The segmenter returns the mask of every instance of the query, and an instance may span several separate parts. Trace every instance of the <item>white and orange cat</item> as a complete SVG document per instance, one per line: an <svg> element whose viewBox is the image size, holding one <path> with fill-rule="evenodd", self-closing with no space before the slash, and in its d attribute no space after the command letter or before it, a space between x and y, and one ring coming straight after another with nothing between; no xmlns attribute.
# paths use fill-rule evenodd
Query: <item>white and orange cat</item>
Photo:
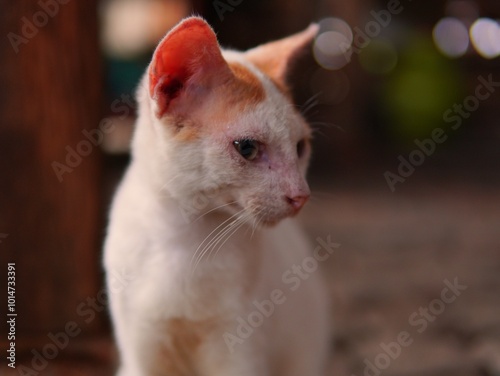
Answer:
<svg viewBox="0 0 500 376"><path fill-rule="evenodd" d="M313 39L317 32L316 24L290 37L243 52L221 50L213 31L203 19L191 16L171 30L159 44L138 92L139 113L132 145L132 161L113 202L105 248L105 265L108 275L112 318L121 360L119 376L322 376L330 342L328 294L317 271L292 287L286 285L295 281L288 272L309 256L313 248L292 217L300 211L310 194L305 176L310 154L311 130L292 103L285 80L290 63ZM110 277L115 270L134 276L125 288L113 292Z"/></svg>

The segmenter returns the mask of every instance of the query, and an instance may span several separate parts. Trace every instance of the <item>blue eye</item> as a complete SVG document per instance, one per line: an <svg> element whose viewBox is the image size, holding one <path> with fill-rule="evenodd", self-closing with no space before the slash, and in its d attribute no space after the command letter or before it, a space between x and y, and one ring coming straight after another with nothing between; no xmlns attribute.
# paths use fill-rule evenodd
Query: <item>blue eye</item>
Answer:
<svg viewBox="0 0 500 376"><path fill-rule="evenodd" d="M257 141L248 139L244 139L242 140L238 140L233 142L233 144L235 148L245 159L250 161L255 159L258 155L259 151L259 144Z"/></svg>

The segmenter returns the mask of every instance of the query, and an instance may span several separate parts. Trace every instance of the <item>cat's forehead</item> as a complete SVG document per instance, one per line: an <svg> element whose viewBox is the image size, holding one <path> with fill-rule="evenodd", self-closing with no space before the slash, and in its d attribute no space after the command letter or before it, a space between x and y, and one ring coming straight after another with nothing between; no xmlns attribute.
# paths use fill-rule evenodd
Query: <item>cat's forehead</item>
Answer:
<svg viewBox="0 0 500 376"><path fill-rule="evenodd" d="M239 52L225 51L224 56L236 79L226 86L221 94L225 105L224 114L226 118L226 125L238 124L238 128L233 131L251 134L263 137L290 137L294 138L309 137L310 129L293 104L287 92L249 62L245 60Z"/></svg>

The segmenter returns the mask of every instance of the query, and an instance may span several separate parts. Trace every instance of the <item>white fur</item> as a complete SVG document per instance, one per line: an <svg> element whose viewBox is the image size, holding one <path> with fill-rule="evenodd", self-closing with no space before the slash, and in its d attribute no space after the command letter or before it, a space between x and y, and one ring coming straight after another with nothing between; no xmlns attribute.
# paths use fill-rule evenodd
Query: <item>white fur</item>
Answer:
<svg viewBox="0 0 500 376"><path fill-rule="evenodd" d="M138 94L140 111L133 143L132 162L116 194L112 207L108 234L105 245L105 267L109 277L113 270L133 275L132 281L122 291L110 292L111 312L121 360L119 376L322 376L330 338L327 294L318 271L314 273L294 292L283 279L283 273L309 256L314 248L293 219L283 219L288 213L284 196L307 190L304 178L308 155L300 161L296 155L296 142L308 136L308 129L287 98L261 73L236 52L225 52L227 61L239 61L258 75L266 91L266 100L255 107L250 108L224 127L224 134L213 134L208 129L198 141L178 142L172 135L170 124L173 120L167 116L159 120L154 115L155 102L149 98L144 79ZM165 325L170 320L182 318L192 322L216 321L192 356L194 373L167 374L160 368L163 361L160 349L172 346L173 341ZM286 298L249 338L231 348L224 340L224 333L236 334L238 316L246 319L256 309L252 302L268 300L274 289L280 289ZM256 134L266 140L268 161L255 165L236 164L232 140ZM227 226L217 227L243 208L246 221L236 222L242 226L211 247L202 248ZM281 221L277 226L254 228L255 222L263 218L272 222ZM210 110L209 104L200 103L192 113L195 118ZM234 206L226 204L237 201Z"/></svg>

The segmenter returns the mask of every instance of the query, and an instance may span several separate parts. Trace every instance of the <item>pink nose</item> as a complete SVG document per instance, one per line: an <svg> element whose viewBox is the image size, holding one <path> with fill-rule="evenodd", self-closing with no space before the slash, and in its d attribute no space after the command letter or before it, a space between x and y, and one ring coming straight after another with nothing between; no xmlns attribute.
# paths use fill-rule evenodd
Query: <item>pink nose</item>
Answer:
<svg viewBox="0 0 500 376"><path fill-rule="evenodd" d="M298 212L305 204L309 198L309 195L306 195L302 196L297 196L292 198L288 197L286 197L287 202L291 205L295 212Z"/></svg>

